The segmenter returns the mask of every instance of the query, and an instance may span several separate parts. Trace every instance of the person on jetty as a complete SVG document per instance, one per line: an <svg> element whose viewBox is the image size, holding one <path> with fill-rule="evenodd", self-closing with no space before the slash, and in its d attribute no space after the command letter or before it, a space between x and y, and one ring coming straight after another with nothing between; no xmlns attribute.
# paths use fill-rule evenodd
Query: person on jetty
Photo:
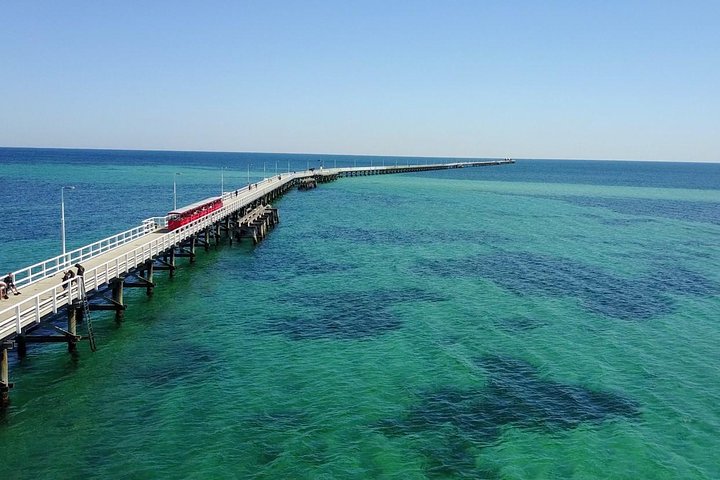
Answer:
<svg viewBox="0 0 720 480"><path fill-rule="evenodd" d="M12 272L8 272L8 274L4 277L2 281L5 285L5 297L7 297L7 293L12 292L16 295L22 294L18 290L14 282L14 275Z"/></svg>
<svg viewBox="0 0 720 480"><path fill-rule="evenodd" d="M66 281L70 280L75 277L75 273L71 270L67 270L64 274L62 278L63 285L63 289L67 289L68 287L72 282L68 282Z"/></svg>
<svg viewBox="0 0 720 480"><path fill-rule="evenodd" d="M7 294L7 286L5 282L0 280L0 299L7 299L9 298Z"/></svg>
<svg viewBox="0 0 720 480"><path fill-rule="evenodd" d="M77 270L76 276L80 277L84 277L85 268L80 264L78 263L74 265L76 266Z"/></svg>

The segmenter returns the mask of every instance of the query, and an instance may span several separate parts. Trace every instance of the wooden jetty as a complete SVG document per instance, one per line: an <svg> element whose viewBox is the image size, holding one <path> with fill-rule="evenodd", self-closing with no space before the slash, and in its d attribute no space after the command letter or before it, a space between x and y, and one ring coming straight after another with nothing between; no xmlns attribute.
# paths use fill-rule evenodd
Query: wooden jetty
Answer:
<svg viewBox="0 0 720 480"><path fill-rule="evenodd" d="M88 340L91 350L97 349L90 315L94 311L112 311L116 322L122 322L126 306L123 296L124 288L144 288L150 297L157 285L156 272L167 271L171 277L178 267L177 258L185 258L194 263L198 247L208 250L212 245L218 246L222 239L231 242L249 238L257 245L279 222L278 210L272 207L272 202L296 186L321 184L345 177L411 172L508 164L514 161L507 159L479 162L461 162L425 165L385 166L321 169L277 175L222 195L222 207L172 231L168 227L168 217L155 217L143 221L140 226L14 272L15 283L23 294L0 301L0 410L9 405L9 392L13 385L10 381L8 351L15 348L19 359L26 357L28 344L57 342L66 343L69 352L76 354L79 341ZM53 325L51 334L37 332L51 319L57 320L66 317L66 329ZM84 270L81 275L63 279L65 272L76 269L79 263ZM80 323L85 327L82 333L77 330Z"/></svg>

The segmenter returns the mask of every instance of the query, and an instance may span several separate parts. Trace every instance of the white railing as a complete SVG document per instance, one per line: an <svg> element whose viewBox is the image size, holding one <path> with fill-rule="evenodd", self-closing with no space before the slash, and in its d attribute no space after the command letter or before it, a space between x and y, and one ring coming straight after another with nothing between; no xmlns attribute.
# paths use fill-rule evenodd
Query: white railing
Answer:
<svg viewBox="0 0 720 480"><path fill-rule="evenodd" d="M19 287L24 287L50 277L75 265L86 261L162 228L167 227L167 216L162 217L152 217L143 221L139 226L85 246L79 248L28 267L23 268L14 272L15 284ZM223 199L235 198L250 191L255 198L256 189L248 190L247 186L240 189L224 193Z"/></svg>
<svg viewBox="0 0 720 480"><path fill-rule="evenodd" d="M78 263L83 262L143 236L159 228L146 220L139 226L66 253L14 272L15 284L19 287L26 286L54 275Z"/></svg>
<svg viewBox="0 0 720 480"><path fill-rule="evenodd" d="M384 170L402 168L393 166L377 167L341 168L287 173L255 183L253 188L248 187L223 193L223 207L207 216L160 236L154 236L152 240L85 271L84 278L86 291L94 290L162 253L191 236L224 218L231 213L262 197L269 192L295 179L323 173L342 173L361 170ZM52 276L77 263L86 261L167 226L167 217L153 217L142 222L140 226L67 253L15 272L17 286L22 287ZM0 311L0 340L21 332L24 327L39 322L45 316L54 313L77 297L76 287L69 280L43 290L15 305ZM511 162L498 161L445 164L449 169L454 165L488 165ZM431 167L442 165L416 165L404 168Z"/></svg>
<svg viewBox="0 0 720 480"><path fill-rule="evenodd" d="M159 229L167 226L167 217L153 217L143 221L139 226L77 249L14 272L15 284L20 288L52 276L78 263L83 262ZM319 169L304 171L292 174L280 174L284 178L289 179L297 177L321 174L341 173L370 170L375 171L394 169L407 169L421 167L451 167L461 165L474 165L508 163L503 159L502 161L475 162L467 162L447 164L399 166L383 166ZM255 194L266 190L258 189L261 184L268 185L274 182L275 176L264 179L254 184L258 186L254 189L250 189L246 186L240 189L228 192L224 192L222 198L229 200L251 192L253 199L258 196Z"/></svg>
<svg viewBox="0 0 720 480"><path fill-rule="evenodd" d="M303 174L282 175L282 180L272 180L261 188L245 189L231 192L223 196L228 202L222 208L194 222L162 235L127 252L112 258L97 266L87 269L84 274L85 287L88 292L94 290L162 253L198 232L219 221L234 211L260 198L270 191ZM70 303L78 296L74 286L67 287L73 280L69 280L48 288L22 301L18 304L0 311L0 340L16 333L21 333L23 327L39 322L46 315L57 313L58 309ZM149 219L142 223L157 225L165 217L159 217L155 219Z"/></svg>

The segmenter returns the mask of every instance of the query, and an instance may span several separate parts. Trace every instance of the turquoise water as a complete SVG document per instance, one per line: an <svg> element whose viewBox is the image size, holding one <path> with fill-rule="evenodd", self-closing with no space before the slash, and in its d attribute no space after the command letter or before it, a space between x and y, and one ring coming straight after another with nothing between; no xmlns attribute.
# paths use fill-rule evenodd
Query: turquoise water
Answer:
<svg viewBox="0 0 720 480"><path fill-rule="evenodd" d="M599 162L520 161L511 166L342 179L308 192L292 192L277 202L282 223L258 246L227 244L200 255L193 266L184 261L173 280L161 273L152 299L140 291L126 292L126 321L119 327L104 313L93 314L100 349L93 355L84 343L75 359L61 346L30 346L28 359L11 365L12 405L0 421L0 457L4 478L498 478L719 479L720 423L719 331L720 303L720 166ZM76 247L171 209L172 173L178 170L179 205L219 191L219 166L227 166L226 189L242 186L250 163L253 176L274 172L275 156L183 153L43 151L4 150L3 195L22 200L9 203L0 264L15 268L57 253L58 186L72 181L79 187L65 198L69 240ZM398 159L328 157L324 162L394 162ZM322 157L294 156L292 170Z"/></svg>

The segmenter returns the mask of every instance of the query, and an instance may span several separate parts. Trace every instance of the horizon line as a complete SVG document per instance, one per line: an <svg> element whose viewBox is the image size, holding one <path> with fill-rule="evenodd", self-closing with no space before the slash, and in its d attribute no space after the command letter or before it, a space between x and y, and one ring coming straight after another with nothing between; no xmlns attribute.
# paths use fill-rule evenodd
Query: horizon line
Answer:
<svg viewBox="0 0 720 480"><path fill-rule="evenodd" d="M455 159L508 159L528 161L538 160L577 161L598 161L660 163L692 163L713 164L720 163L720 160L690 160L650 159L606 158L556 157L517 157L507 156L503 157L489 156L441 156L386 154L339 153L295 152L272 152L250 151L202 150L181 150L169 148L165 149L121 148L87 147L9 146L0 146L0 149L77 150L133 152L156 152L179 153L211 153L234 154L258 154L281 155L307 155L330 156L403 158L432 158Z"/></svg>

